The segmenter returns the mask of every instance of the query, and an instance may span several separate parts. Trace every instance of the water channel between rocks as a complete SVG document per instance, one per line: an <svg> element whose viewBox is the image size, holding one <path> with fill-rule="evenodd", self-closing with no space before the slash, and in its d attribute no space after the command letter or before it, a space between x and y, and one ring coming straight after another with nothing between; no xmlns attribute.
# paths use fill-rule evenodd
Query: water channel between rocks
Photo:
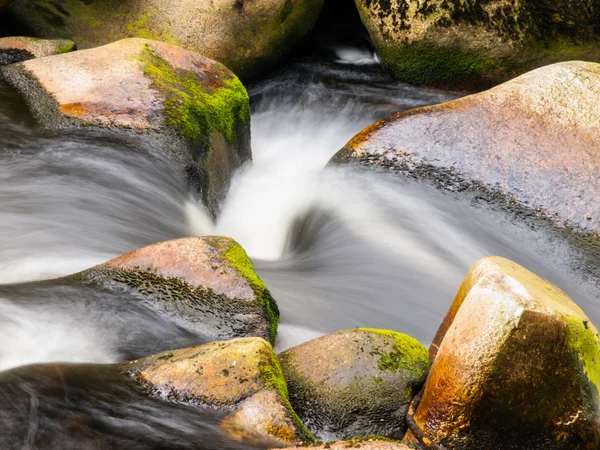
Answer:
<svg viewBox="0 0 600 450"><path fill-rule="evenodd" d="M149 244L188 235L219 234L234 237L247 250L282 311L277 348L284 349L329 332L358 326L398 330L429 344L469 267L479 258L493 254L507 257L557 284L579 304L596 324L600 323L597 282L578 271L582 257L564 241L542 229L536 229L468 199L386 173L355 168L325 167L331 156L362 128L395 112L454 98L460 94L412 87L394 82L384 73L368 51L340 47L328 57L301 58L249 88L253 104L252 127L253 164L243 168L235 176L216 225L212 223L182 181L128 143L37 131L19 97L2 83L0 89L0 370L20 367L0 374L0 448L79 448L84 441L88 448L181 448L250 448L224 439L217 430L215 413L143 398L110 364L151 353L151 338L157 333L167 337L164 346L175 348L197 343L186 333L154 316L127 309L115 299L98 298L82 289L61 287L50 281L31 283L72 273ZM76 362L85 364L32 369L25 365L44 362Z"/></svg>

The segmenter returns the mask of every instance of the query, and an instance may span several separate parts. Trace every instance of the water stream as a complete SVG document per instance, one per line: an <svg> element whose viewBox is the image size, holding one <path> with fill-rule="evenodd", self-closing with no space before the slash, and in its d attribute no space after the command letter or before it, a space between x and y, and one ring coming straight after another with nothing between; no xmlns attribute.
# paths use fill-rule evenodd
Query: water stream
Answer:
<svg viewBox="0 0 600 450"><path fill-rule="evenodd" d="M37 282L76 272L148 244L188 235L219 234L235 237L251 255L256 268L277 301L282 314L278 348L287 348L322 334L356 326L386 328L408 333L428 345L469 267L480 257L492 254L508 257L551 280L573 297L598 325L600 318L597 284L577 271L579 255L565 243L542 230L536 230L471 201L395 175L351 167L324 167L331 156L362 128L397 111L448 100L460 94L406 86L389 79L368 49L337 47L327 55L301 58L249 88L253 104L252 127L253 163L237 171L217 222L213 224L178 175L126 142L37 131L19 97L6 85L0 84L0 368L0 414L0 449L130 448L215 449L251 448L227 439L217 430L215 414L181 405L170 405L144 397L110 365L159 350L150 344L159 339L167 348L194 344L194 337L154 314L119 304L118 299L99 298L89 291L59 287L52 281Z"/></svg>

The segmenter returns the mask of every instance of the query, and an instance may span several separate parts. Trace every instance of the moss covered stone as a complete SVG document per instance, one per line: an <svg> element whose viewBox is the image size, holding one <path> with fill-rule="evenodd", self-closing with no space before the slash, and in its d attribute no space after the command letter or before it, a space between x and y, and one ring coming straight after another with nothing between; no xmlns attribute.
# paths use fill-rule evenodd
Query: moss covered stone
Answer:
<svg viewBox="0 0 600 450"><path fill-rule="evenodd" d="M557 450L597 448L600 443L600 386L598 376L600 372L600 336L582 310L561 290L515 263L499 257L487 257L475 264L467 275L431 347L431 353L435 358L414 419L427 438L450 448L468 449L475 448L497 449L518 448ZM405 441L414 442L414 437L409 435Z"/></svg>
<svg viewBox="0 0 600 450"><path fill-rule="evenodd" d="M549 0L503 0L494 2L482 0L355 0L362 20L368 30L386 68L398 79L417 84L432 84L473 88L487 87L543 65L573 59L600 60L600 47L598 41L600 10L593 0L559 1Z"/></svg>
<svg viewBox="0 0 600 450"><path fill-rule="evenodd" d="M289 404L286 384L277 359L270 344L261 338L242 338L221 342L214 342L186 349L176 350L123 364L120 369L141 384L148 394L158 396L167 400L215 409L227 413L220 426L234 438L259 439L269 437L275 438L280 444L312 443L314 439L301 422Z"/></svg>
<svg viewBox="0 0 600 450"><path fill-rule="evenodd" d="M317 438L326 441L369 435L380 435L400 438L405 430L404 417L409 403L427 375L429 362L427 350L415 340L405 335L388 330L354 329L336 333L316 339L280 354L282 369L287 382L291 403L308 428Z"/></svg>
<svg viewBox="0 0 600 450"><path fill-rule="evenodd" d="M315 25L324 0L264 0L242 1L218 0L210 1L182 0L175 2L164 0L91 0L87 1L73 0L50 1L46 0L11 0L2 12L6 21L13 27L33 36L47 38L61 37L71 39L82 49L95 47L126 38L137 38L154 39L178 45L222 62L240 76L245 77L258 74L277 62L295 45L305 38Z"/></svg>

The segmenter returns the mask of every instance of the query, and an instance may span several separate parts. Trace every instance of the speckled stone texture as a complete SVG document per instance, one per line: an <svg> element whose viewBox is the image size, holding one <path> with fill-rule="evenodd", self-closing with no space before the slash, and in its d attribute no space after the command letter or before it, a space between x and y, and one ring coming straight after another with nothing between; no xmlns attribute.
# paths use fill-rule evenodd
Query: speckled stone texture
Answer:
<svg viewBox="0 0 600 450"><path fill-rule="evenodd" d="M482 187L552 220L556 225L566 225L596 235L600 232L600 211L597 206L600 190L600 64L575 61L540 68L490 90L454 101L397 114L374 124L359 133L332 159L332 163L357 162L369 166L381 166L412 177L433 179L446 189L457 190Z"/></svg>
<svg viewBox="0 0 600 450"><path fill-rule="evenodd" d="M133 139L143 151L148 151L172 163L201 195L210 212L215 216L220 201L225 197L232 172L251 158L250 137L249 101L246 91L236 76L220 63L173 45L145 39L125 39L102 47L18 63L2 68L5 79L22 94L38 124L45 129L66 129L81 133L102 132Z"/></svg>
<svg viewBox="0 0 600 450"><path fill-rule="evenodd" d="M30 30L35 37L50 38L60 37L71 39L82 49L106 44L123 38L134 37L154 39L172 43L207 56L223 63L241 77L253 76L260 73L278 61L311 31L319 15L323 0L129 0L63 0L59 2L49 2L42 0L12 0L2 13L9 16L14 26Z"/></svg>
<svg viewBox="0 0 600 450"><path fill-rule="evenodd" d="M401 438L406 430L404 418L410 402L423 383L429 367L428 351L419 342L403 334L385 330L365 329L354 329L339 332L316 339L286 351L279 355L284 375L288 383L291 403L300 417L315 436L324 441L329 441L371 435Z"/></svg>
<svg viewBox="0 0 600 450"><path fill-rule="evenodd" d="M6 65L24 61L31 59L44 57L59 54L66 53L74 50L74 42L67 40L45 40L26 37L8 37L4 38L0 38L0 65Z"/></svg>
<svg viewBox="0 0 600 450"><path fill-rule="evenodd" d="M268 437L279 445L306 442L313 439L306 431L290 406L285 385L277 359L269 343L259 338L241 338L227 341L209 343L196 347L171 351L123 364L120 369L141 384L147 393L171 401L209 408L228 413L221 423L222 428L233 437L260 440Z"/></svg>
<svg viewBox="0 0 600 450"><path fill-rule="evenodd" d="M555 286L513 262L499 257L487 257L476 263L466 277L432 344L430 351L434 361L419 404L414 415L415 422L426 438L447 448L459 450L491 449L572 450L595 449L600 445L600 338L596 329L581 309L564 293ZM415 448L422 448L409 430L404 442Z"/></svg>
<svg viewBox="0 0 600 450"><path fill-rule="evenodd" d="M254 273L249 259L241 247L233 239L222 237L190 237L155 244L122 256L83 272L67 277L111 291L116 295L120 292L133 293L153 308L174 319L187 329L210 340L222 340L237 337L255 336L264 338L274 343L279 315L276 304L266 287ZM229 258L230 253L237 256Z"/></svg>
<svg viewBox="0 0 600 450"><path fill-rule="evenodd" d="M354 439L352 440L329 443L318 446L289 447L288 450L336 450L355 449L359 448L362 450L409 450L408 447L398 442L392 442L381 440L359 439Z"/></svg>

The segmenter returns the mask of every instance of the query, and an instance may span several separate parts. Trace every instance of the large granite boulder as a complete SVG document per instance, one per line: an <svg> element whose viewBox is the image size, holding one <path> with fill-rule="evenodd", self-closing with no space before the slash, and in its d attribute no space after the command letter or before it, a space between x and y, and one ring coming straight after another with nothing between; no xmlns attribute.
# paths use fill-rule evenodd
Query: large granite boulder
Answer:
<svg viewBox="0 0 600 450"><path fill-rule="evenodd" d="M132 139L141 148L171 162L201 194L209 210L215 215L219 203L228 189L231 173L244 162L251 158L250 143L250 118L248 94L238 78L223 65L197 54L169 44L143 39L126 39L102 47L18 63L2 68L4 78L22 94L40 126L46 129L57 129L88 133L93 131Z"/></svg>
<svg viewBox="0 0 600 450"><path fill-rule="evenodd" d="M228 413L221 423L221 427L233 437L249 441L273 437L279 445L312 442L313 438L290 406L286 385L279 363L270 344L261 338L240 338L227 341L209 343L196 347L171 351L121 365L121 369L142 385L148 393L170 401L209 408Z"/></svg>
<svg viewBox="0 0 600 450"><path fill-rule="evenodd" d="M257 336L275 343L279 314L276 304L263 282L258 278L246 253L238 243L227 237L189 237L154 244L116 258L98 266L63 279L77 282L110 291L112 295L131 296L141 299L152 308L176 320L186 329L209 340L223 340L238 337Z"/></svg>
<svg viewBox="0 0 600 450"><path fill-rule="evenodd" d="M74 42L67 40L48 40L26 37L7 37L5 38L0 38L0 65L6 65L31 59L66 53L74 50Z"/></svg>
<svg viewBox="0 0 600 450"><path fill-rule="evenodd" d="M354 0L362 19L381 57L383 65L398 79L415 84L439 84L458 83L471 87L493 84L542 66L562 61L578 59L600 62L600 47L598 43L600 16L600 9L594 0L557 1L553 0L483 0L461 1L433 0Z"/></svg>
<svg viewBox="0 0 600 450"><path fill-rule="evenodd" d="M284 375L287 382L291 403L302 420L316 437L325 441L351 438L356 436L379 435L401 438L406 428L404 419L409 403L424 381L429 367L428 351L416 340L403 334L385 330L363 329L352 329L321 337L286 351L279 355Z"/></svg>
<svg viewBox="0 0 600 450"><path fill-rule="evenodd" d="M367 128L357 135L332 159L332 163L359 162L364 165L385 167L412 177L432 180L440 186L452 190L487 190L511 205L518 205L534 211L558 224L594 233L600 232L600 217L596 206L600 193L600 134L597 127L600 119L600 64L584 62L567 62L540 68L488 91L438 105L420 108L394 115Z"/></svg>
<svg viewBox="0 0 600 450"><path fill-rule="evenodd" d="M422 396L413 417L414 424L404 441L414 448L430 448L430 443L457 450L498 449L564 450L597 449L600 444L600 338L596 329L580 308L561 290L515 263L499 257L487 257L475 264L465 279L431 346L431 354L434 359Z"/></svg>
<svg viewBox="0 0 600 450"><path fill-rule="evenodd" d="M244 77L255 75L275 63L289 50L306 36L314 26L319 15L323 0L181 0L174 1L156 0L61 0L54 2L39 0L10 0L2 13L13 26L32 36L43 38L65 38L73 40L80 49L103 45L123 38L136 37L165 41L199 53L223 63L238 75Z"/></svg>

